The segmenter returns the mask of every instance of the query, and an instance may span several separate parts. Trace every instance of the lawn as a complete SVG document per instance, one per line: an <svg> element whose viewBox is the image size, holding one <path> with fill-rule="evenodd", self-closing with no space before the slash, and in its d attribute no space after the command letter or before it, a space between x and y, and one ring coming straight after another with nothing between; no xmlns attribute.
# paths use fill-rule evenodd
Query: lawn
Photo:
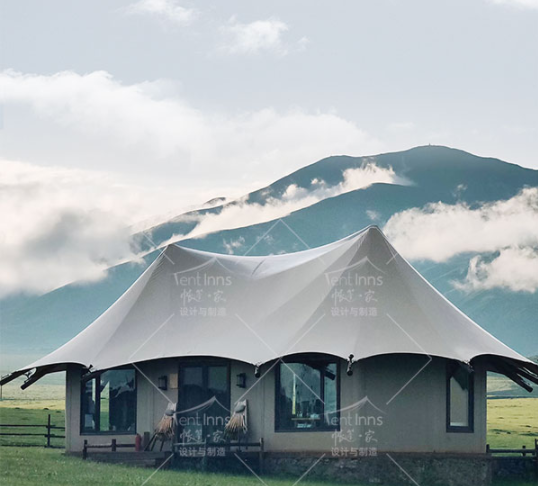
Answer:
<svg viewBox="0 0 538 486"><path fill-rule="evenodd" d="M34 448L30 452L26 449L20 448L5 448L0 450L2 460L0 467L0 485L35 486L51 485L60 486L85 486L98 484L103 485L125 486L142 485L155 472L150 469L140 468L118 465L94 463L76 458L64 456L60 451ZM172 484L184 486L249 486L261 483L253 476L249 474L243 476L192 472L168 471L160 470L147 483L152 486L168 486ZM270 486L292 486L296 480L270 479L265 482ZM308 482L312 486L321 486L321 483Z"/></svg>
<svg viewBox="0 0 538 486"><path fill-rule="evenodd" d="M18 387L11 385L3 387L3 398L0 402L0 424L21 424L46 425L49 413L51 416L51 425L65 426L64 412L65 406L64 397L65 387L61 385L43 385L37 384L22 393ZM46 439L42 437L22 437L0 436L0 445L44 445ZM3 429L2 432L46 433L44 427L34 428L25 427L21 428ZM63 446L63 439L53 439L52 446ZM62 430L53 432L57 435L64 435Z"/></svg>
<svg viewBox="0 0 538 486"><path fill-rule="evenodd" d="M53 485L58 486L92 486L96 485L111 486L142 486L146 483L150 486L170 486L171 484L179 486L254 486L262 484L257 478L248 473L244 475L233 475L165 470L155 471L148 469L118 465L94 463L77 458L64 456L61 451L41 448L27 448L5 447L0 449L0 485L35 486ZM299 478L268 478L264 476L263 481L268 486L294 486ZM512 481L495 482L493 486L530 486L537 483ZM339 483L318 482L305 479L300 483L310 486L334 486ZM409 482L402 482L399 486L409 485Z"/></svg>
<svg viewBox="0 0 538 486"><path fill-rule="evenodd" d="M498 399L488 400L488 430L487 441L492 448L521 448L524 444L528 448L534 448L534 441L538 436L538 398L518 398L516 399Z"/></svg>

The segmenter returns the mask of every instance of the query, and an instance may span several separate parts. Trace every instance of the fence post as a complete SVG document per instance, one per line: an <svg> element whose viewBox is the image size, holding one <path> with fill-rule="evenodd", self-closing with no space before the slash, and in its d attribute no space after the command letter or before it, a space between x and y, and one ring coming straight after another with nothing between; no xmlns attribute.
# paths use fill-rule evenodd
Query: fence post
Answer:
<svg viewBox="0 0 538 486"><path fill-rule="evenodd" d="M83 451L82 457L84 460L87 459L87 455L88 447L87 449L88 443L88 441L86 440L84 440Z"/></svg>
<svg viewBox="0 0 538 486"><path fill-rule="evenodd" d="M534 453L535 459L535 479L538 480L538 439L535 439L535 455Z"/></svg>
<svg viewBox="0 0 538 486"><path fill-rule="evenodd" d="M51 436L50 438L51 432L51 416L52 415L48 414L47 433L47 443L46 447L50 447L51 445Z"/></svg>
<svg viewBox="0 0 538 486"><path fill-rule="evenodd" d="M116 440L117 439L112 439L111 442L111 450L112 452L116 452L117 445Z"/></svg>

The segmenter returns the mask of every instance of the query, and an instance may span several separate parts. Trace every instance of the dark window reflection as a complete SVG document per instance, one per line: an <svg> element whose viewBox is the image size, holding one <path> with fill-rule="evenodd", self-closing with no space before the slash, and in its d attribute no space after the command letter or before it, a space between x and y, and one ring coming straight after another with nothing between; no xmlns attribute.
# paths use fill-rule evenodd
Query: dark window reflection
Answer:
<svg viewBox="0 0 538 486"><path fill-rule="evenodd" d="M119 369L117 370L110 370L93 376L89 379L82 382L81 415L81 431L86 432L101 432L134 433L136 429L136 384L135 369Z"/></svg>

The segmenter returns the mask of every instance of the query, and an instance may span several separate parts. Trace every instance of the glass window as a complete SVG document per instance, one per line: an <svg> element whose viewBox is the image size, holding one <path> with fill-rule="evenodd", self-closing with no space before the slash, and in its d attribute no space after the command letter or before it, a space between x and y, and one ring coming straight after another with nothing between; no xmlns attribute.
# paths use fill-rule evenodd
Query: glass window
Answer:
<svg viewBox="0 0 538 486"><path fill-rule="evenodd" d="M474 400L473 393L473 373L462 365L456 364L450 364L448 368L447 395L447 427L448 431L453 431L472 432L473 428L473 404Z"/></svg>
<svg viewBox="0 0 538 486"><path fill-rule="evenodd" d="M295 430L316 430L329 429L334 430L339 428L338 413L338 367L336 362L313 361L292 362L280 363L277 368L276 413L276 431Z"/></svg>
<svg viewBox="0 0 538 486"><path fill-rule="evenodd" d="M135 433L136 425L136 384L135 369L119 369L106 371L95 375L82 382L81 415L81 431L87 433L112 432L119 433Z"/></svg>

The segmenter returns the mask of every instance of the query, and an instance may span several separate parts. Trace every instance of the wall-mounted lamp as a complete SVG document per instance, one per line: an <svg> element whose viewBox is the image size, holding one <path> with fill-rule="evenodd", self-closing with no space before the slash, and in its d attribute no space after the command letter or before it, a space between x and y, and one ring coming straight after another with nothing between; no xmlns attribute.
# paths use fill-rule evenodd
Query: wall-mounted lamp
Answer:
<svg viewBox="0 0 538 486"><path fill-rule="evenodd" d="M162 390L167 390L168 386L168 377L165 375L158 377L158 388Z"/></svg>
<svg viewBox="0 0 538 486"><path fill-rule="evenodd" d="M240 373L236 375L236 386L240 388L246 388L246 373Z"/></svg>
<svg viewBox="0 0 538 486"><path fill-rule="evenodd" d="M354 363L353 358L354 360L354 355L352 354L350 354L348 360L347 371L346 371L348 376L350 376L353 374L353 370L352 368Z"/></svg>

